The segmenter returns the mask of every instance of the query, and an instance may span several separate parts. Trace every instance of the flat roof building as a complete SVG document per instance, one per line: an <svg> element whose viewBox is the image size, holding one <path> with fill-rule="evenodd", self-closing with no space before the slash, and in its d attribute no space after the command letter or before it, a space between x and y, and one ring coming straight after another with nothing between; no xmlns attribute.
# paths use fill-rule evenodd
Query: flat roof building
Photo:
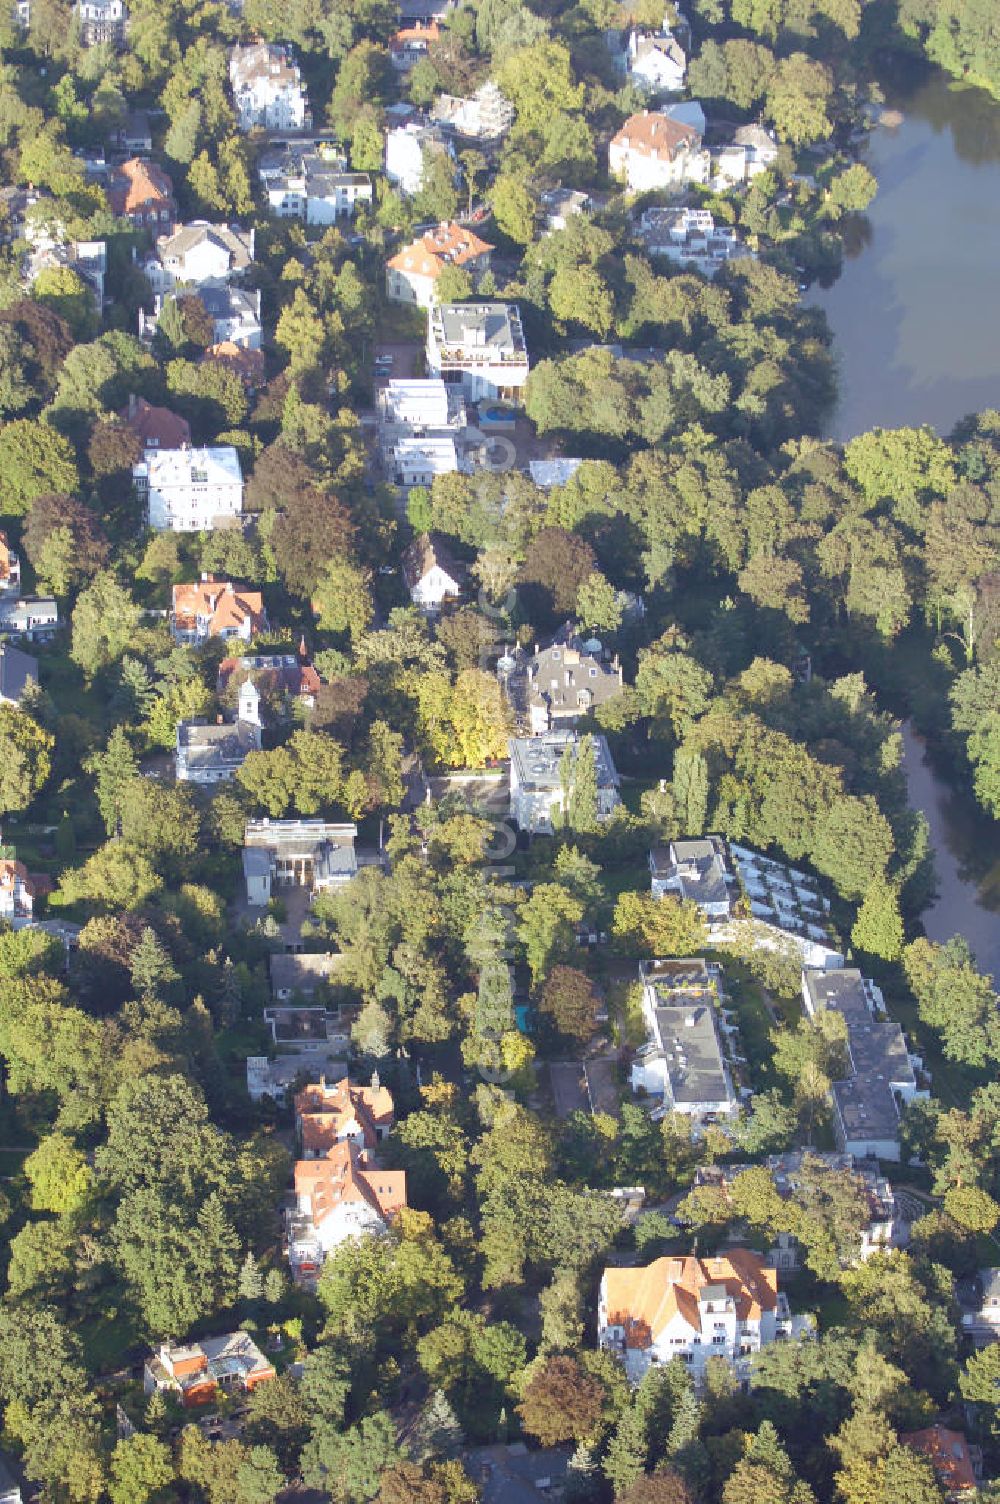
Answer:
<svg viewBox="0 0 1000 1504"><path fill-rule="evenodd" d="M529 738L513 738L508 742L510 758L510 814L521 829L537 834L551 834L556 825L561 824L568 790L566 777L567 759L570 774L569 785L571 790L573 773L583 738L576 731L560 730ZM620 803L619 779L606 738L600 733L589 736L594 748L597 788L598 819L606 819Z"/></svg>
<svg viewBox="0 0 1000 1504"><path fill-rule="evenodd" d="M643 1016L647 1030L647 1042L638 1052L632 1068L632 1087L662 1097L663 1112L679 1111L701 1122L730 1117L738 1102L720 1038L720 969L701 958L641 962L639 970L643 989Z"/></svg>
<svg viewBox="0 0 1000 1504"><path fill-rule="evenodd" d="M496 302L434 304L428 311L427 356L428 373L442 378L446 383L460 385L469 402L493 399L518 400L527 380L529 365L520 312L518 305Z"/></svg>

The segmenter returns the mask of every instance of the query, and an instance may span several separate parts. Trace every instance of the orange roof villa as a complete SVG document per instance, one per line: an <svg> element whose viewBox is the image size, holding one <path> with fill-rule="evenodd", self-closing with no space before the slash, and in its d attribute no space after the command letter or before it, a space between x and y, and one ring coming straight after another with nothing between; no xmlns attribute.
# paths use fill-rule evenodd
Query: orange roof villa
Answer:
<svg viewBox="0 0 1000 1504"><path fill-rule="evenodd" d="M751 1250L736 1247L721 1257L663 1257L642 1268L607 1267L600 1285L598 1328L600 1345L619 1354L632 1381L637 1383L649 1366L680 1357L690 1367L696 1384L703 1378L705 1361L712 1356L724 1357L743 1380L749 1376L748 1356L780 1337L797 1337L812 1331L810 1318L791 1317L786 1296L778 1290L777 1271Z"/></svg>
<svg viewBox="0 0 1000 1504"><path fill-rule="evenodd" d="M294 1166L294 1204L286 1218L286 1245L293 1276L298 1283L313 1284L329 1252L348 1238L384 1233L392 1220L407 1204L406 1173L380 1167L373 1150L388 1134L394 1122L393 1097L374 1074L370 1086L355 1085L346 1077L328 1085L324 1078L304 1088L295 1098L295 1119L303 1156Z"/></svg>
<svg viewBox="0 0 1000 1504"><path fill-rule="evenodd" d="M235 638L247 642L267 625L262 594L204 572L197 583L173 585L172 598L171 628L175 641L182 643L201 643L212 637Z"/></svg>
<svg viewBox="0 0 1000 1504"><path fill-rule="evenodd" d="M489 268L493 246L481 239L470 230L451 221L441 223L401 250L387 262L386 283L387 296L392 300L428 308L435 300L436 284L446 267L453 266L469 272L475 286Z"/></svg>

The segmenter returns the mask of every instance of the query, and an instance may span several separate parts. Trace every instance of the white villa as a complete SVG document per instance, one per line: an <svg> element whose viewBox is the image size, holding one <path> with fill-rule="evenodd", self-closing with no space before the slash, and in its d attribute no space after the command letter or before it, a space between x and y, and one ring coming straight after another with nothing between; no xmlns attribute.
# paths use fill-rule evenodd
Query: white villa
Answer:
<svg viewBox="0 0 1000 1504"><path fill-rule="evenodd" d="M637 1384L651 1365L663 1364L679 1357L689 1368L697 1388L704 1382L706 1363L711 1356L725 1358L740 1381L749 1383L751 1355L780 1338L796 1340L813 1333L812 1317L792 1317L784 1294L778 1290L777 1272L749 1249L732 1248L724 1255L712 1257L663 1257L644 1267L607 1267L601 1279L598 1310L598 1345L620 1355L631 1383Z"/></svg>
<svg viewBox="0 0 1000 1504"><path fill-rule="evenodd" d="M695 127L661 112L645 110L630 117L611 141L609 148L609 169L612 175L624 181L630 193L641 193L656 190L673 190L692 182L703 183L708 181L710 170L710 154L702 149L702 138Z"/></svg>
<svg viewBox="0 0 1000 1504"><path fill-rule="evenodd" d="M242 515L243 481L238 452L231 446L147 450L142 460L133 466L133 479L138 498L145 504L148 525L156 531L193 532L211 530Z"/></svg>
<svg viewBox="0 0 1000 1504"><path fill-rule="evenodd" d="M230 81L240 129L246 133L256 127L284 131L297 131L308 127L311 121L306 90L290 48L272 43L257 42L234 48L230 58Z"/></svg>
<svg viewBox="0 0 1000 1504"><path fill-rule="evenodd" d="M514 738L509 741L510 769L510 815L519 828L534 834L550 834L561 823L567 794L564 778L564 759L568 753L570 770L574 768L582 738L575 730L555 730L542 735L525 738ZM594 748L597 780L598 819L607 819L620 803L619 778L605 735L594 734L590 737Z"/></svg>
<svg viewBox="0 0 1000 1504"><path fill-rule="evenodd" d="M512 303L478 303L438 304L429 309L426 354L429 375L441 377L447 384L460 385L467 401L494 400L519 400L528 377L529 363L519 308Z"/></svg>

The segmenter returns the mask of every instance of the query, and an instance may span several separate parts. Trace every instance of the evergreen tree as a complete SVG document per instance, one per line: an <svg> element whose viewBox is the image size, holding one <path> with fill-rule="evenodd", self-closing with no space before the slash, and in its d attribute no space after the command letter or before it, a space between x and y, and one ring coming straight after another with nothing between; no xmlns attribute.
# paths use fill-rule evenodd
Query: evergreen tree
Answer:
<svg viewBox="0 0 1000 1504"><path fill-rule="evenodd" d="M608 1447L603 1463L604 1474L617 1496L622 1493L645 1471L648 1455L646 1418L635 1402L622 1414Z"/></svg>
<svg viewBox="0 0 1000 1504"><path fill-rule="evenodd" d="M700 1429L702 1418L702 1408L692 1388L683 1394L678 1403L666 1445L666 1452L673 1465L692 1489L698 1492L707 1481L710 1465L705 1447L700 1437Z"/></svg>
<svg viewBox="0 0 1000 1504"><path fill-rule="evenodd" d="M173 964L168 952L151 927L146 925L132 953L130 971L136 995L144 1001L164 1000L173 984L179 979L179 974Z"/></svg>
<svg viewBox="0 0 1000 1504"><path fill-rule="evenodd" d="M104 751L95 753L86 761L85 768L95 777L95 789L98 806L109 837L119 834L121 808L124 792L129 783L138 776L138 763L125 731L119 726L112 731Z"/></svg>
<svg viewBox="0 0 1000 1504"><path fill-rule="evenodd" d="M413 1442L414 1455L421 1461L429 1457L444 1458L456 1456L464 1443L464 1436L453 1407L441 1389L436 1389L423 1409L415 1427Z"/></svg>
<svg viewBox="0 0 1000 1504"><path fill-rule="evenodd" d="M275 1305L279 1304L284 1298L286 1290L286 1281L282 1271L276 1268L271 1268L264 1278L263 1291L264 1297L268 1304Z"/></svg>
<svg viewBox="0 0 1000 1504"><path fill-rule="evenodd" d="M240 1270L238 1281L238 1292L241 1299L252 1304L257 1302L262 1298L264 1291L264 1280L257 1260L252 1251L248 1251Z"/></svg>
<svg viewBox="0 0 1000 1504"><path fill-rule="evenodd" d="M227 957L222 968L222 977L216 1009L217 1022L221 1028L229 1028L238 1020L242 1010L242 992L238 972L231 958Z"/></svg>
<svg viewBox="0 0 1000 1504"><path fill-rule="evenodd" d="M905 938L896 887L886 879L880 877L873 880L859 909L851 934L852 944L858 949L887 961L897 961L902 954Z"/></svg>
<svg viewBox="0 0 1000 1504"><path fill-rule="evenodd" d="M571 763L571 781L568 803L566 807L566 825L575 832L582 833L592 832L597 829L598 817L598 786L596 749L593 736L586 735L580 741L576 749L575 763Z"/></svg>
<svg viewBox="0 0 1000 1504"><path fill-rule="evenodd" d="M709 789L707 763L700 753L680 747L674 757L673 789L678 815L686 833L691 836L698 836L704 833L706 827Z"/></svg>
<svg viewBox="0 0 1000 1504"><path fill-rule="evenodd" d="M563 1496L565 1504L592 1504L603 1496L599 1470L592 1447L581 1442L577 1447L569 1460Z"/></svg>

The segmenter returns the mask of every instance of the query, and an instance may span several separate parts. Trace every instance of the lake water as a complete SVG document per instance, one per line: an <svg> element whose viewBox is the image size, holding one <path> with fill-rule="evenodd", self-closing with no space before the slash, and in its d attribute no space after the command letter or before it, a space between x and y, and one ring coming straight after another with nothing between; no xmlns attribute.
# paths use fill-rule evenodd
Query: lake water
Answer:
<svg viewBox="0 0 1000 1504"><path fill-rule="evenodd" d="M997 294L997 270L1000 265L1000 103L982 91L958 87L940 74L905 89L886 88L886 104L903 112L902 124L873 130L865 159L879 181L879 191L855 236L839 278L829 289L814 288L807 299L823 307L833 332L840 394L828 435L842 442L871 428L930 424L945 436L965 414L1000 405L1000 298ZM929 818L940 894L923 916L928 937L941 943L957 933L965 936L982 969L1000 978L1000 829L974 802L945 783L924 759L924 745L910 727L904 727L905 765L910 801Z"/></svg>
<svg viewBox="0 0 1000 1504"><path fill-rule="evenodd" d="M888 103L904 112L901 126L874 129L865 158L880 186L838 280L828 289L813 288L808 300L824 308L834 334L841 397L828 429L831 437L844 441L870 428L931 424L944 436L965 414L1000 405L1000 298L997 294L997 269L1000 264L1000 104L983 91L954 86L941 74L901 93L886 89Z"/></svg>
<svg viewBox="0 0 1000 1504"><path fill-rule="evenodd" d="M996 825L988 820L972 799L955 792L937 776L925 758L924 743L906 722L903 726L904 760L910 803L926 815L930 829L938 883L938 897L922 916L927 935L933 941L944 942L956 934L964 936L975 955L980 969L1000 980L1000 848Z"/></svg>

